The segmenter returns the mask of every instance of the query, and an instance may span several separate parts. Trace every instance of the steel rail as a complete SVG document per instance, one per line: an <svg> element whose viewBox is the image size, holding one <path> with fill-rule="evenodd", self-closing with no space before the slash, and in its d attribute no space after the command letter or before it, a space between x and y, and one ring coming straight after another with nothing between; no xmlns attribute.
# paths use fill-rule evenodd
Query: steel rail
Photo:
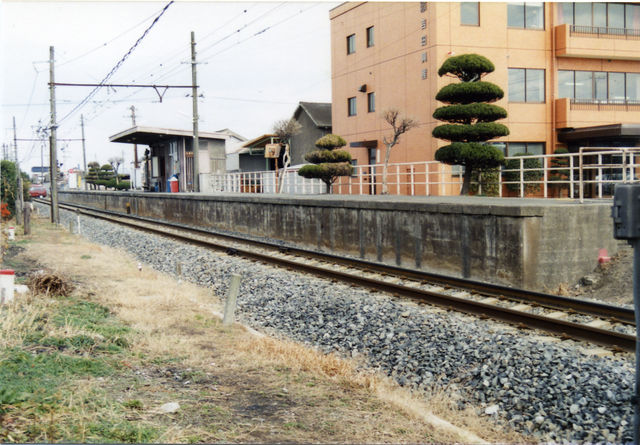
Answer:
<svg viewBox="0 0 640 445"><path fill-rule="evenodd" d="M591 301L571 298L505 286L420 271L358 259L345 257L272 242L245 238L237 235L188 226L183 224L165 221L161 222L148 218L76 204L65 204L74 209L79 208L94 212L129 218L154 224L160 224L200 235L221 237L234 241L259 247L275 249L281 252L339 264L349 267L359 268L366 272L392 275L396 277L418 280L426 283L459 288L488 297L506 298L528 304L532 304L563 311L573 311L577 313L605 318L618 322L632 325L635 324L634 309L627 308Z"/></svg>
<svg viewBox="0 0 640 445"><path fill-rule="evenodd" d="M164 228L155 228L143 225L149 224L176 229L175 224L168 225L163 222L147 220L136 222L142 218L132 218L128 215L85 207L81 212L89 216L95 217L156 234L160 234L174 239L244 257L250 259L318 276L404 297L415 299L452 310L481 316L503 321L516 326L543 330L563 337L586 341L630 352L635 350L636 340L635 336L585 325L515 310L467 299L397 284L340 271L327 269L316 265L306 264L293 259L282 258L258 252L216 243L210 240L196 239L190 236L173 232ZM197 230L200 235L217 236L209 232ZM63 205L62 208L78 209L78 205Z"/></svg>

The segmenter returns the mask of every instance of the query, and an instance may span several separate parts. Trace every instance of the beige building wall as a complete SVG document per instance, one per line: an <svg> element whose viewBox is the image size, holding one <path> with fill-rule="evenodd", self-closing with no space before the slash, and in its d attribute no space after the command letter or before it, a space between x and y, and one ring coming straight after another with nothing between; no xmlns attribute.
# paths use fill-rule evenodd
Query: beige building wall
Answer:
<svg viewBox="0 0 640 445"><path fill-rule="evenodd" d="M447 142L430 137L432 129L441 122L434 120L431 113L441 104L433 99L441 87L458 79L437 76L437 70L448 56L469 53L477 53L489 58L497 69L483 79L501 86L506 97L496 103L507 110L509 118L499 121L509 127L511 134L501 140L509 142L544 142L546 152L551 154L558 145L557 128L640 122L640 108L626 108L617 106L607 110L602 107L577 109L569 104L567 99L558 99L557 71L561 69L599 71L640 72L640 39L598 38L570 35L567 25L559 25L559 5L547 2L544 7L544 30L511 28L507 27L507 3L479 2L479 26L461 25L460 3L454 2L366 3L345 3L331 10L333 132L342 136L349 142L375 141L383 159L383 137L391 134L390 127L380 117L385 109L395 108L418 121L419 126L401 137L400 144L392 150L391 162L412 162L433 160L435 151ZM508 100L508 68L545 69L545 103L515 103ZM359 164L368 164L367 148L351 147L350 151ZM376 112L367 112L367 95L375 91ZM356 97L357 116L348 116L348 97ZM347 55L347 36L355 34L355 52ZM366 29L374 28L374 46L366 46Z"/></svg>

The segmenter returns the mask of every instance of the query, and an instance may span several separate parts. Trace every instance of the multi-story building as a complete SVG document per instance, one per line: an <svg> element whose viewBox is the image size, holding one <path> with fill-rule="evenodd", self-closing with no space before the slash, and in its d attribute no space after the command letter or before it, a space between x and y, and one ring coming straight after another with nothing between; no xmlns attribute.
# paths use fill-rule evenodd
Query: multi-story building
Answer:
<svg viewBox="0 0 640 445"><path fill-rule="evenodd" d="M509 117L500 121L509 127L511 135L497 140L507 156L517 153L550 154L560 146L575 152L580 146L640 146L640 3L577 3L418 2L398 3L354 2L339 5L330 12L332 43L332 102L333 132L342 136L349 142L349 149L358 164L370 164L380 160L384 136L390 136L390 128L381 117L381 111L394 107L420 124L401 137L400 144L393 149L390 162L414 162L432 160L438 147L446 143L431 136L432 129L439 124L432 116L435 109L443 105L434 99L438 90L455 79L437 76L437 70L448 56L467 53L481 54L494 62L496 69L484 79L500 86L505 92L504 98L496 103L507 110Z"/></svg>

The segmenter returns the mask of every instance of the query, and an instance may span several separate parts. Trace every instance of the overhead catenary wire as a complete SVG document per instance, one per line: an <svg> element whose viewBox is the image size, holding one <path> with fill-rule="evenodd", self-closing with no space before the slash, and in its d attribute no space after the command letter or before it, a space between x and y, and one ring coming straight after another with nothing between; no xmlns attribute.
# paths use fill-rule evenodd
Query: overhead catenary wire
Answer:
<svg viewBox="0 0 640 445"><path fill-rule="evenodd" d="M286 4L286 2L283 2L268 10L244 25L214 42L210 45L199 51L199 55L221 43L245 29L259 20L265 17ZM182 64L178 64L176 67L171 68L160 76L154 79L155 82L160 82L172 76L182 69L186 69L186 65ZM86 119L90 121L94 119L101 113L97 109L101 105L97 105L92 112L94 116L89 115ZM262 30L262 32L287 20L300 13L299 11L297 13L277 23ZM242 13L238 14L224 25L219 28L220 29L227 25L233 20L243 14L247 10L245 9ZM138 94L142 90L137 90L125 97L125 100ZM150 76L146 77L140 81L149 81ZM211 32L207 36L211 35L215 32ZM257 34L253 34L250 38L255 36ZM109 102L108 100L104 102Z"/></svg>
<svg viewBox="0 0 640 445"><path fill-rule="evenodd" d="M58 64L57 66L61 67L76 61L97 51L104 48L116 40L137 28L154 17L161 12L165 8L158 10L133 26L107 41L101 45L97 46L90 50L73 58Z"/></svg>
<svg viewBox="0 0 640 445"><path fill-rule="evenodd" d="M168 9L175 1L171 0L162 10L158 16L154 20L122 58L116 64L100 83L103 84L108 81L146 36ZM65 120L81 108L93 97L100 88L100 86L97 86L73 109L57 122L58 126Z"/></svg>

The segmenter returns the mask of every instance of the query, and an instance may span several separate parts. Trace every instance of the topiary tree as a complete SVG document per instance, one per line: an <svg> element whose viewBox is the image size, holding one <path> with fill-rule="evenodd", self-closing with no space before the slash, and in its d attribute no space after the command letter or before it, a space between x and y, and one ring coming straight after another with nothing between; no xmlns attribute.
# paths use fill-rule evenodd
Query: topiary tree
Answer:
<svg viewBox="0 0 640 445"><path fill-rule="evenodd" d="M320 179L326 184L326 193L331 193L331 186L336 179L341 176L351 176L353 169L351 162L352 156L345 150L337 150L337 148L345 146L346 142L342 137L332 134L328 134L318 139L315 144L318 149L306 154L305 159L315 165L305 165L299 169L298 174L306 178L315 178Z"/></svg>
<svg viewBox="0 0 640 445"><path fill-rule="evenodd" d="M446 85L437 94L435 99L448 105L437 108L433 114L434 118L448 123L435 127L432 132L432 136L452 143L438 149L435 154L435 160L451 165L461 165L465 167L461 195L468 195L473 171L479 169L491 169L501 166L504 162L504 155L496 148L484 142L494 138L509 135L507 126L493 122L507 117L507 112L501 107L490 104L504 97L503 89L492 83L479 80L484 76L494 71L496 67L486 58L476 54L464 54L447 59L438 71L439 76L447 75L458 78L461 82Z"/></svg>

